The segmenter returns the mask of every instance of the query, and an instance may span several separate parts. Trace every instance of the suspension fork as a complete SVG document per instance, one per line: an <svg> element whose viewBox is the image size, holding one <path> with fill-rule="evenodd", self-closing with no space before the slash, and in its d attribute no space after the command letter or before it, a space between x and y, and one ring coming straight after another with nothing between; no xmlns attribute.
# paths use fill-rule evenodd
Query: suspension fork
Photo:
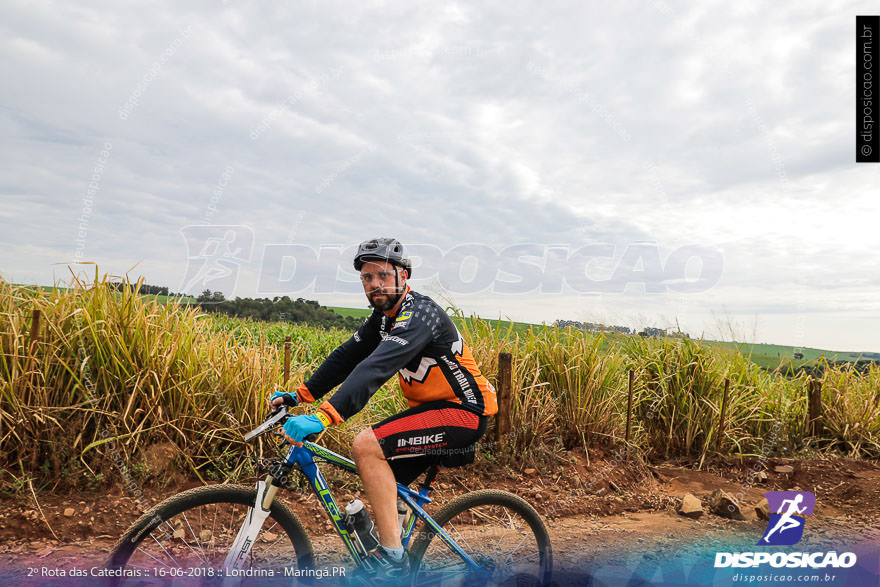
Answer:
<svg viewBox="0 0 880 587"><path fill-rule="evenodd" d="M254 505L249 508L244 521L223 564L224 571L240 569L244 564L263 525L270 512L272 503L279 487L274 484L274 478L270 473L265 480L258 481L256 485L257 492Z"/></svg>

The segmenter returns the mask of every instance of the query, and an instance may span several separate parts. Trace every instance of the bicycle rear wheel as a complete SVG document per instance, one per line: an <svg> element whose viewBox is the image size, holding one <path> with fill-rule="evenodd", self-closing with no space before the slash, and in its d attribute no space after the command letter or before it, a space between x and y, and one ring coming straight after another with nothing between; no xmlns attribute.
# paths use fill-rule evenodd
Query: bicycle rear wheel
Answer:
<svg viewBox="0 0 880 587"><path fill-rule="evenodd" d="M185 578L190 581L204 579L206 583L216 584L224 561L256 495L256 488L240 485L216 485L197 488L172 496L143 514L124 534L113 549L107 567L113 569L129 569L143 577ZM314 564L311 542L297 517L286 505L277 500L272 503L269 515L255 541L241 577L248 578L285 577L285 568L308 569Z"/></svg>
<svg viewBox="0 0 880 587"><path fill-rule="evenodd" d="M552 554L549 535L538 513L524 500L513 494L498 490L479 490L460 496L442 508L433 519L480 567L480 571L476 571L448 546L436 532L426 525L417 537L410 552L414 585L459 585L463 584L508 585L546 585L550 583L552 568Z"/></svg>

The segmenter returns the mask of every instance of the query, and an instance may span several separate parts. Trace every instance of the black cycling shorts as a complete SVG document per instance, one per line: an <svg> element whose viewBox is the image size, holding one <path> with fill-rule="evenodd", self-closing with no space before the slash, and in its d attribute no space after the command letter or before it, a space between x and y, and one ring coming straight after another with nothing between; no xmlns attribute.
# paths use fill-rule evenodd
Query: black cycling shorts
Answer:
<svg viewBox="0 0 880 587"><path fill-rule="evenodd" d="M415 406L371 426L398 483L408 485L433 464L445 456L450 457L466 452L485 434L487 417L462 408L460 404L441 400Z"/></svg>

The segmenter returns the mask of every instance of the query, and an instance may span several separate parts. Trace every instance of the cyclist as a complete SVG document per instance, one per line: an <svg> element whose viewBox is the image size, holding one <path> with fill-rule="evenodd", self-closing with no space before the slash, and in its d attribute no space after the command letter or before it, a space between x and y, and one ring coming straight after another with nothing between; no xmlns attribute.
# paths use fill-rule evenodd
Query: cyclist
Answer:
<svg viewBox="0 0 880 587"><path fill-rule="evenodd" d="M398 577L410 572L402 545L396 503L396 482L409 485L440 456L467 453L485 432L487 416L497 413L496 391L479 370L469 348L444 310L430 298L412 291L406 282L412 275L411 263L397 239L377 238L360 243L354 261L373 312L351 338L334 350L294 395L277 392L269 399L273 406L304 400L312 403L341 383L337 391L312 415L302 415L289 419L284 426L285 439L294 444L308 436L345 421L364 407L374 392L397 372L401 388L411 407L359 432L351 449L376 519L380 545L370 556L372 565L381 576Z"/></svg>

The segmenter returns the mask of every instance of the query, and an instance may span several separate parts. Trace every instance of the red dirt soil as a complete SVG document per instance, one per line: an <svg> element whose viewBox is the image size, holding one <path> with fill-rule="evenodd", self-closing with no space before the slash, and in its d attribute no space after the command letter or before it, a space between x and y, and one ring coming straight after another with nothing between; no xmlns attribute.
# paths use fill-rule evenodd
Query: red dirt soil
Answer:
<svg viewBox="0 0 880 587"><path fill-rule="evenodd" d="M435 509L457 495L479 488L505 489L521 496L537 507L551 533L556 567L580 564L619 546L669 546L734 536L759 537L766 523L758 520L752 506L771 490L807 490L817 494L816 510L809 523L811 537L880 543L880 467L877 462L837 458L804 460L778 459L716 460L700 471L669 462L650 465L604 458L604 453L591 451L589 461L583 451L568 452L569 464L549 472L528 468L518 471L482 459L465 469L443 470L432 493ZM0 502L0 568L74 564L101 564L117 538L142 512L133 496L119 485L104 492L70 495L38 495ZM313 494L279 493L305 525L318 551L326 555L341 553L341 541L329 535L330 525ZM733 521L708 513L708 496L719 488L740 500L747 521ZM686 492L702 500L705 513L698 521L682 517L674 510ZM143 488L143 496L147 508L180 490L199 485L198 481L171 485L172 489ZM339 503L362 496L350 482L347 487L332 488ZM775 467L792 466L793 472L776 472Z"/></svg>

